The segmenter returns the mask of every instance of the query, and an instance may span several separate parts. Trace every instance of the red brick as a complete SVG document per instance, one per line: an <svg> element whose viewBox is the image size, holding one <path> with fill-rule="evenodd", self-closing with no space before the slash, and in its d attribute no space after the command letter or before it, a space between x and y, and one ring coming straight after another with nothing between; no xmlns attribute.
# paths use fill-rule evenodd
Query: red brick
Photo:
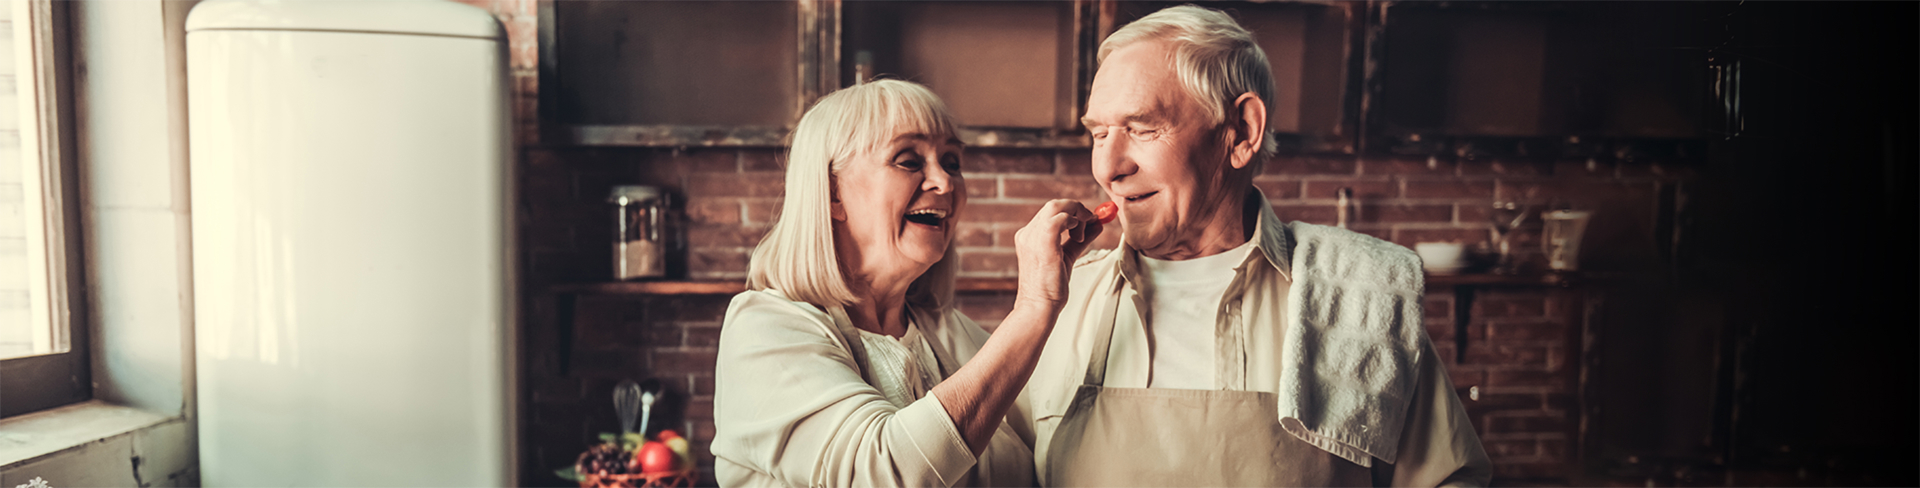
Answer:
<svg viewBox="0 0 1920 488"><path fill-rule="evenodd" d="M1478 400L1467 399L1462 402L1468 407L1480 411L1542 411L1542 395L1537 393L1497 393L1482 391Z"/></svg>
<svg viewBox="0 0 1920 488"><path fill-rule="evenodd" d="M965 179L967 197L972 200L999 198L1000 194L999 177L994 175L977 175L977 176Z"/></svg>
<svg viewBox="0 0 1920 488"><path fill-rule="evenodd" d="M1004 178L1004 197L1011 199L1039 199L1043 200L1064 198L1082 201L1097 201L1105 199L1104 192L1091 177L1067 176L1034 178Z"/></svg>
<svg viewBox="0 0 1920 488"><path fill-rule="evenodd" d="M1450 223L1453 216L1453 209L1451 205L1374 204L1362 205L1357 222L1383 222L1402 223L1406 222L1427 223Z"/></svg>
<svg viewBox="0 0 1920 488"><path fill-rule="evenodd" d="M679 297L660 297L649 301L648 319L655 322L692 323L716 323L722 320L725 311L731 300L731 296L715 295L694 295Z"/></svg>
<svg viewBox="0 0 1920 488"><path fill-rule="evenodd" d="M1056 174L1070 176L1092 176L1091 152L1086 149L1064 149L1056 152L1059 162Z"/></svg>
<svg viewBox="0 0 1920 488"><path fill-rule="evenodd" d="M1488 415L1485 431L1489 433L1553 433L1564 432L1568 424L1565 416L1548 414L1523 416L1511 415Z"/></svg>
<svg viewBox="0 0 1920 488"><path fill-rule="evenodd" d="M1447 369L1452 384L1457 387L1486 386L1485 372L1477 368L1454 366L1449 366Z"/></svg>
<svg viewBox="0 0 1920 488"><path fill-rule="evenodd" d="M1516 370L1512 371L1498 370L1499 371L1487 371L1486 386L1495 387L1548 387L1557 391L1566 391L1569 382L1565 375L1543 371L1536 371Z"/></svg>
<svg viewBox="0 0 1920 488"><path fill-rule="evenodd" d="M1336 223L1337 215L1335 206L1331 205L1291 204L1280 204L1273 206L1275 214L1282 222L1301 221L1325 225L1331 225Z"/></svg>
<svg viewBox="0 0 1920 488"><path fill-rule="evenodd" d="M1405 181L1404 198L1491 198L1494 194L1494 184L1490 182L1443 180L1434 180L1430 181Z"/></svg>
<svg viewBox="0 0 1920 488"><path fill-rule="evenodd" d="M1452 316L1452 300L1451 296L1440 298L1429 296L1423 302L1424 315L1428 318L1430 324L1434 318L1450 319Z"/></svg>
<svg viewBox="0 0 1920 488"><path fill-rule="evenodd" d="M1487 440L1482 443L1488 456L1496 461L1506 458L1521 457L1533 457L1539 455L1539 446L1537 441L1533 439L1514 439L1510 440Z"/></svg>
<svg viewBox="0 0 1920 488"><path fill-rule="evenodd" d="M1450 158L1443 158L1420 156L1394 156L1386 158L1366 159L1361 162L1361 173L1372 175L1432 175L1449 176L1455 174L1455 162Z"/></svg>
<svg viewBox="0 0 1920 488"><path fill-rule="evenodd" d="M1460 174L1465 176L1482 175L1513 176L1538 176L1551 175L1554 169L1551 162L1537 160L1519 159L1494 159L1464 162L1460 164Z"/></svg>
<svg viewBox="0 0 1920 488"><path fill-rule="evenodd" d="M656 350L651 353L652 359L650 372L657 375L712 374L716 363L716 351L710 350L686 350L682 351L668 350Z"/></svg>
<svg viewBox="0 0 1920 488"><path fill-rule="evenodd" d="M706 197L779 197L783 195L784 175L767 173L751 173L747 174L686 174L687 184L685 189L688 196L693 198Z"/></svg>
<svg viewBox="0 0 1920 488"><path fill-rule="evenodd" d="M783 201L779 199L759 199L755 200L741 200L746 210L746 222L758 224L769 224L775 222L782 208Z"/></svg>
<svg viewBox="0 0 1920 488"><path fill-rule="evenodd" d="M781 150L758 149L742 149L740 153L742 170L748 172L779 172L784 173L785 167L785 156Z"/></svg>
<svg viewBox="0 0 1920 488"><path fill-rule="evenodd" d="M718 327L696 326L685 327L686 338L684 343L684 347L699 348L717 347L720 336L721 329Z"/></svg>
<svg viewBox="0 0 1920 488"><path fill-rule="evenodd" d="M1281 155L1268 162L1264 170L1265 174L1320 175L1324 174L1339 175L1352 175L1357 173L1357 161L1351 156L1298 155L1298 156Z"/></svg>
<svg viewBox="0 0 1920 488"><path fill-rule="evenodd" d="M747 269L749 255L747 251L730 249L712 249L696 248L689 251L689 272L699 278L711 278L738 274L743 276Z"/></svg>
<svg viewBox="0 0 1920 488"><path fill-rule="evenodd" d="M1055 152L1047 150L1011 149L1009 150L977 150L968 152L962 167L965 174L988 173L1052 173L1054 169L1053 158Z"/></svg>
<svg viewBox="0 0 1920 488"><path fill-rule="evenodd" d="M684 412L687 419L692 420L713 420L713 408L711 398L696 398L689 400Z"/></svg>
<svg viewBox="0 0 1920 488"><path fill-rule="evenodd" d="M1475 317L1539 317L1545 315L1545 296L1529 295L1484 296L1473 303L1479 307L1474 312Z"/></svg>
<svg viewBox="0 0 1920 488"><path fill-rule="evenodd" d="M1475 225L1491 224L1492 209L1489 202L1462 202L1455 204L1457 211L1457 222L1462 224Z"/></svg>
<svg viewBox="0 0 1920 488"><path fill-rule="evenodd" d="M1488 339L1492 341L1548 341L1565 339L1570 331L1570 327L1562 323L1540 320L1510 320L1488 321Z"/></svg>
<svg viewBox="0 0 1920 488"><path fill-rule="evenodd" d="M1566 439L1562 438L1543 438L1538 441L1540 455L1549 459L1564 460L1569 459L1568 443Z"/></svg>
<svg viewBox="0 0 1920 488"><path fill-rule="evenodd" d="M1344 187L1353 189L1353 198L1367 200L1396 198L1400 195L1399 182L1387 180L1307 180L1305 184L1304 198L1317 199L1336 199L1338 189Z"/></svg>
<svg viewBox="0 0 1920 488"><path fill-rule="evenodd" d="M977 322L999 322L1010 312L1014 299L1013 294L997 293L990 294L964 294L958 296L958 307L963 314Z"/></svg>
<svg viewBox="0 0 1920 488"><path fill-rule="evenodd" d="M953 245L959 247L990 247L994 245L994 236L996 229L993 224L977 222L961 222L956 227L956 232Z"/></svg>
<svg viewBox="0 0 1920 488"><path fill-rule="evenodd" d="M710 395L714 393L715 387L712 375L704 375L696 374L691 376L691 394L696 395Z"/></svg>
<svg viewBox="0 0 1920 488"><path fill-rule="evenodd" d="M741 222L741 202L737 199L700 199L688 201L685 208L688 220L696 224L717 224L736 225Z"/></svg>
<svg viewBox="0 0 1920 488"><path fill-rule="evenodd" d="M970 203L961 216L962 222L974 222L979 223L1002 222L1017 223L1023 225L1031 220L1041 207L1042 203Z"/></svg>
<svg viewBox="0 0 1920 488"><path fill-rule="evenodd" d="M1483 242L1489 239L1487 231L1483 229L1461 228L1439 228L1437 229L1397 229L1393 242L1410 248L1420 242L1459 242L1470 245L1479 242Z"/></svg>
<svg viewBox="0 0 1920 488"><path fill-rule="evenodd" d="M688 241L704 247L756 247L771 227L762 226L749 226L704 224L692 226L688 231Z"/></svg>
<svg viewBox="0 0 1920 488"><path fill-rule="evenodd" d="M713 421L695 421L689 435L690 440L707 441L709 442L715 438L716 430Z"/></svg>
<svg viewBox="0 0 1920 488"><path fill-rule="evenodd" d="M1277 200L1296 199L1301 196L1301 182L1297 180L1276 179L1271 177L1263 176L1255 178L1254 184L1270 201Z"/></svg>
<svg viewBox="0 0 1920 488"><path fill-rule="evenodd" d="M1017 261L1014 253L1010 251L969 251L961 254L961 272L970 274L983 275L1014 275L1017 270Z"/></svg>
<svg viewBox="0 0 1920 488"><path fill-rule="evenodd" d="M1540 369L1546 368L1546 347L1532 346L1491 345L1482 343L1469 345L1466 361L1474 364L1495 365L1505 367L1522 367Z"/></svg>
<svg viewBox="0 0 1920 488"><path fill-rule="evenodd" d="M1546 409L1565 411L1575 408L1575 395L1568 393L1556 393L1546 395Z"/></svg>
<svg viewBox="0 0 1920 488"><path fill-rule="evenodd" d="M637 350L623 349L610 349L604 350L586 349L573 351L570 357L572 364L570 369L573 374L583 376L618 377L637 375L646 372L645 361L646 355Z"/></svg>
<svg viewBox="0 0 1920 488"><path fill-rule="evenodd" d="M684 329L678 325L665 323L654 324L650 326L644 322L638 321L630 321L627 325L631 330L638 331L637 335L645 338L644 346L653 347L678 347L683 344ZM590 339L581 338L576 340L586 341Z"/></svg>

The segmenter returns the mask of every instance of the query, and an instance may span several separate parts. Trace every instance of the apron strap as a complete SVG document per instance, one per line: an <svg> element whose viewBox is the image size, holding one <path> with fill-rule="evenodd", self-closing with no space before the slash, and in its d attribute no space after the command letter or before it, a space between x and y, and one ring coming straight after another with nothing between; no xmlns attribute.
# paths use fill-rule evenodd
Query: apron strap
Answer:
<svg viewBox="0 0 1920 488"><path fill-rule="evenodd" d="M1100 329L1096 332L1094 345L1083 383L1087 385L1098 386L1104 386L1104 381L1110 349L1110 345L1119 308L1125 297L1116 297L1113 301L1113 305L1105 310L1102 317L1096 324ZM1125 279L1119 279L1116 284L1120 295L1124 295L1128 288Z"/></svg>
<svg viewBox="0 0 1920 488"><path fill-rule="evenodd" d="M875 380L871 377L866 348L857 330L852 326L851 321L843 307L831 307L828 312L836 328L841 335L843 340L847 343L863 381L870 385L876 384Z"/></svg>

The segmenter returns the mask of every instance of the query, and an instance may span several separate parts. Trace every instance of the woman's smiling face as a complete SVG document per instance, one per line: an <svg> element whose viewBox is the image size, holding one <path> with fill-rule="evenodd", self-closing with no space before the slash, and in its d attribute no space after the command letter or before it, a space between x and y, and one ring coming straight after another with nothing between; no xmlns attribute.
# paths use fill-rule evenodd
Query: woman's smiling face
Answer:
<svg viewBox="0 0 1920 488"><path fill-rule="evenodd" d="M943 258L951 242L955 222L966 201L965 181L960 171L962 148L957 139L909 133L901 134L848 161L834 173L834 190L837 197L833 210L837 236L851 241L840 245L842 263L857 274L896 273L910 269L915 277Z"/></svg>

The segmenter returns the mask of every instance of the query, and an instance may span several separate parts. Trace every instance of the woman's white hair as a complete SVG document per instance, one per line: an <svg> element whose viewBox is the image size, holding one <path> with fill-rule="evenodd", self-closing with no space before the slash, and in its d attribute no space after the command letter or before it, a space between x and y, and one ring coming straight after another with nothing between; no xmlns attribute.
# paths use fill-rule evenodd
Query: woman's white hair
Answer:
<svg viewBox="0 0 1920 488"><path fill-rule="evenodd" d="M1236 98L1245 93L1253 93L1272 108L1275 81L1268 60L1252 34L1223 12L1191 5L1183 5L1160 10L1130 23L1108 36L1101 44L1097 59L1102 62L1115 50L1146 41L1164 41L1173 44L1176 75L1190 96L1205 110L1211 125L1217 126L1225 121L1226 114L1234 110ZM1278 151L1275 139L1270 136L1264 138L1261 149L1253 160L1256 169Z"/></svg>
<svg viewBox="0 0 1920 488"><path fill-rule="evenodd" d="M899 134L920 134L943 141L957 135L957 124L941 99L921 84L896 80L879 80L845 88L821 98L803 116L791 136L791 143L786 160L785 196L779 216L769 232L752 253L747 282L748 290L779 290L790 299L827 307L843 306L861 301L845 280L846 273L836 254L830 208L834 199L833 178L852 158L876 150ZM944 257L914 281L907 291L907 302L926 311L943 314L953 306L953 286L958 258L950 242Z"/></svg>

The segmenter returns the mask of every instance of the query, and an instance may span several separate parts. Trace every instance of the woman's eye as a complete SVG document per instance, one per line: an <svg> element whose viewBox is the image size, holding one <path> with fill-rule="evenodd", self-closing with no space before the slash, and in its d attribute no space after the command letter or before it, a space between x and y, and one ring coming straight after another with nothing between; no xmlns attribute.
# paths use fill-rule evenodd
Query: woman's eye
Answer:
<svg viewBox="0 0 1920 488"><path fill-rule="evenodd" d="M906 160L902 160L896 163L896 165L909 170L919 170L925 165L920 159L907 159Z"/></svg>
<svg viewBox="0 0 1920 488"><path fill-rule="evenodd" d="M945 171L949 173L958 173L960 170L960 162L958 156L947 156L942 159L942 166Z"/></svg>

